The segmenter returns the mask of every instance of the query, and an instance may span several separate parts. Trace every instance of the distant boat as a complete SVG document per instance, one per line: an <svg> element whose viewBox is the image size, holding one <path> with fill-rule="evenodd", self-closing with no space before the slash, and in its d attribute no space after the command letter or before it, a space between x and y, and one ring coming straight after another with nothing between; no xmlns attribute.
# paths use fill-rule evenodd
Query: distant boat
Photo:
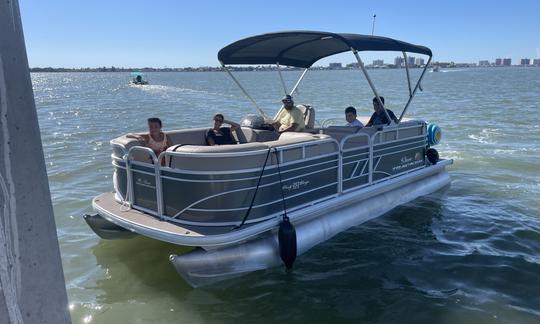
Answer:
<svg viewBox="0 0 540 324"><path fill-rule="evenodd" d="M440 72L440 67L438 66L433 66L431 70L431 72Z"/></svg>
<svg viewBox="0 0 540 324"><path fill-rule="evenodd" d="M129 82L136 85L147 85L148 83L148 81L143 79L144 73L140 72L131 72L130 75L135 77Z"/></svg>

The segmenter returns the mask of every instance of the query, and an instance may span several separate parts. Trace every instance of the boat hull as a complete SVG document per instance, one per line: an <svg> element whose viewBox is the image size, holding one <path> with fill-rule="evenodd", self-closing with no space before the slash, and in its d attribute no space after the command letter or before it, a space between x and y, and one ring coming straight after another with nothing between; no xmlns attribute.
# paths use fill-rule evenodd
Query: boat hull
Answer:
<svg viewBox="0 0 540 324"><path fill-rule="evenodd" d="M331 238L341 232L377 217L400 205L441 189L450 183L449 175L444 168L440 168L438 172L421 177L388 191L328 212L321 216L296 224L297 246L298 255L303 254L313 247ZM225 248L208 251L201 249L197 249L181 256L171 255L170 260L181 277L193 287L203 286L251 272L277 266L281 264L277 231L273 230L257 239Z"/></svg>

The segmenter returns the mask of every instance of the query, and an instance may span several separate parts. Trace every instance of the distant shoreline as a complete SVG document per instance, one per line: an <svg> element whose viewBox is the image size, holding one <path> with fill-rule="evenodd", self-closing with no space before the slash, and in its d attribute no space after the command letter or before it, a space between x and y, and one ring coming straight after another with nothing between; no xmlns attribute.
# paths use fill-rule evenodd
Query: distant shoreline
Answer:
<svg viewBox="0 0 540 324"><path fill-rule="evenodd" d="M79 72L83 73L88 72L118 72L122 73L137 72L221 72L223 71L221 67L197 67L175 68L152 68L148 67L142 68L118 68L114 67L86 68L72 68L35 67L30 68L30 72L53 72L57 73L66 72ZM504 66L479 66L475 64L462 63L449 66L445 66L439 65L439 67L444 69L465 68L501 68L505 67L520 68L525 68L540 67L534 65L524 66L520 65ZM273 66L249 66L243 67L233 66L228 68L232 71L274 71L277 69ZM358 67L348 67L334 68L319 66L310 67L311 70L356 70ZM367 69L404 69L404 67L388 66L381 67L369 65L365 65ZM299 71L304 69L298 68L287 68L281 67L282 71ZM410 69L419 69L424 67L412 67Z"/></svg>

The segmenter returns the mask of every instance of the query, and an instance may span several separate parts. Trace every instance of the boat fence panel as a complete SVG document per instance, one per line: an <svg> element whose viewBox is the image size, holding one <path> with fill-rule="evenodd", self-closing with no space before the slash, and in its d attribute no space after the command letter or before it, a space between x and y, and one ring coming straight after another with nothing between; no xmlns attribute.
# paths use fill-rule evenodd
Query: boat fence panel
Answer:
<svg viewBox="0 0 540 324"><path fill-rule="evenodd" d="M427 145L427 139L425 129L425 123L418 123L408 126L392 128L380 131L374 135L373 148L373 182L377 182L388 178L420 168L425 167L425 153Z"/></svg>
<svg viewBox="0 0 540 324"><path fill-rule="evenodd" d="M341 142L342 152L342 189L344 193L362 186L369 185L370 179L371 149L372 149L370 136L365 133L357 133L344 137Z"/></svg>
<svg viewBox="0 0 540 324"><path fill-rule="evenodd" d="M361 132L343 137L340 143L333 139L320 140L273 147L267 164L263 171L264 160L269 150L240 151L231 153L173 152L166 151L157 158L150 149L142 147L131 147L124 159L113 156L113 165L115 169L114 185L120 199L126 200L134 208L170 221L188 224L213 226L235 225L242 220L250 206L252 198L256 194L247 223L261 221L283 213L282 190L284 194L287 209L292 210L396 176L425 166L425 152L427 145L425 124L416 122L373 132ZM278 157L282 180L279 179L277 161ZM257 189L259 176L261 180Z"/></svg>

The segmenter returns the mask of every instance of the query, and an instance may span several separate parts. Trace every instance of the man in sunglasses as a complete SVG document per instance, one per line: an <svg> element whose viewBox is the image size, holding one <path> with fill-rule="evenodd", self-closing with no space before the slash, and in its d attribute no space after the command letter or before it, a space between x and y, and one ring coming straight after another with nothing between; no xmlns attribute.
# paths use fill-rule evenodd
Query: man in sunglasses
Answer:
<svg viewBox="0 0 540 324"><path fill-rule="evenodd" d="M305 127L305 123L303 114L301 110L294 105L294 101L290 95L286 95L282 100L283 108L277 117L274 121L273 125L276 130L280 133L287 132L299 132L303 131Z"/></svg>
<svg viewBox="0 0 540 324"><path fill-rule="evenodd" d="M206 134L206 140L209 146L220 145L225 145L236 144L236 141L232 135L232 132L237 130L241 126L236 123L231 121L225 120L223 114L219 113L216 113L213 118L213 128L209 129ZM223 124L227 124L231 127L222 127Z"/></svg>

